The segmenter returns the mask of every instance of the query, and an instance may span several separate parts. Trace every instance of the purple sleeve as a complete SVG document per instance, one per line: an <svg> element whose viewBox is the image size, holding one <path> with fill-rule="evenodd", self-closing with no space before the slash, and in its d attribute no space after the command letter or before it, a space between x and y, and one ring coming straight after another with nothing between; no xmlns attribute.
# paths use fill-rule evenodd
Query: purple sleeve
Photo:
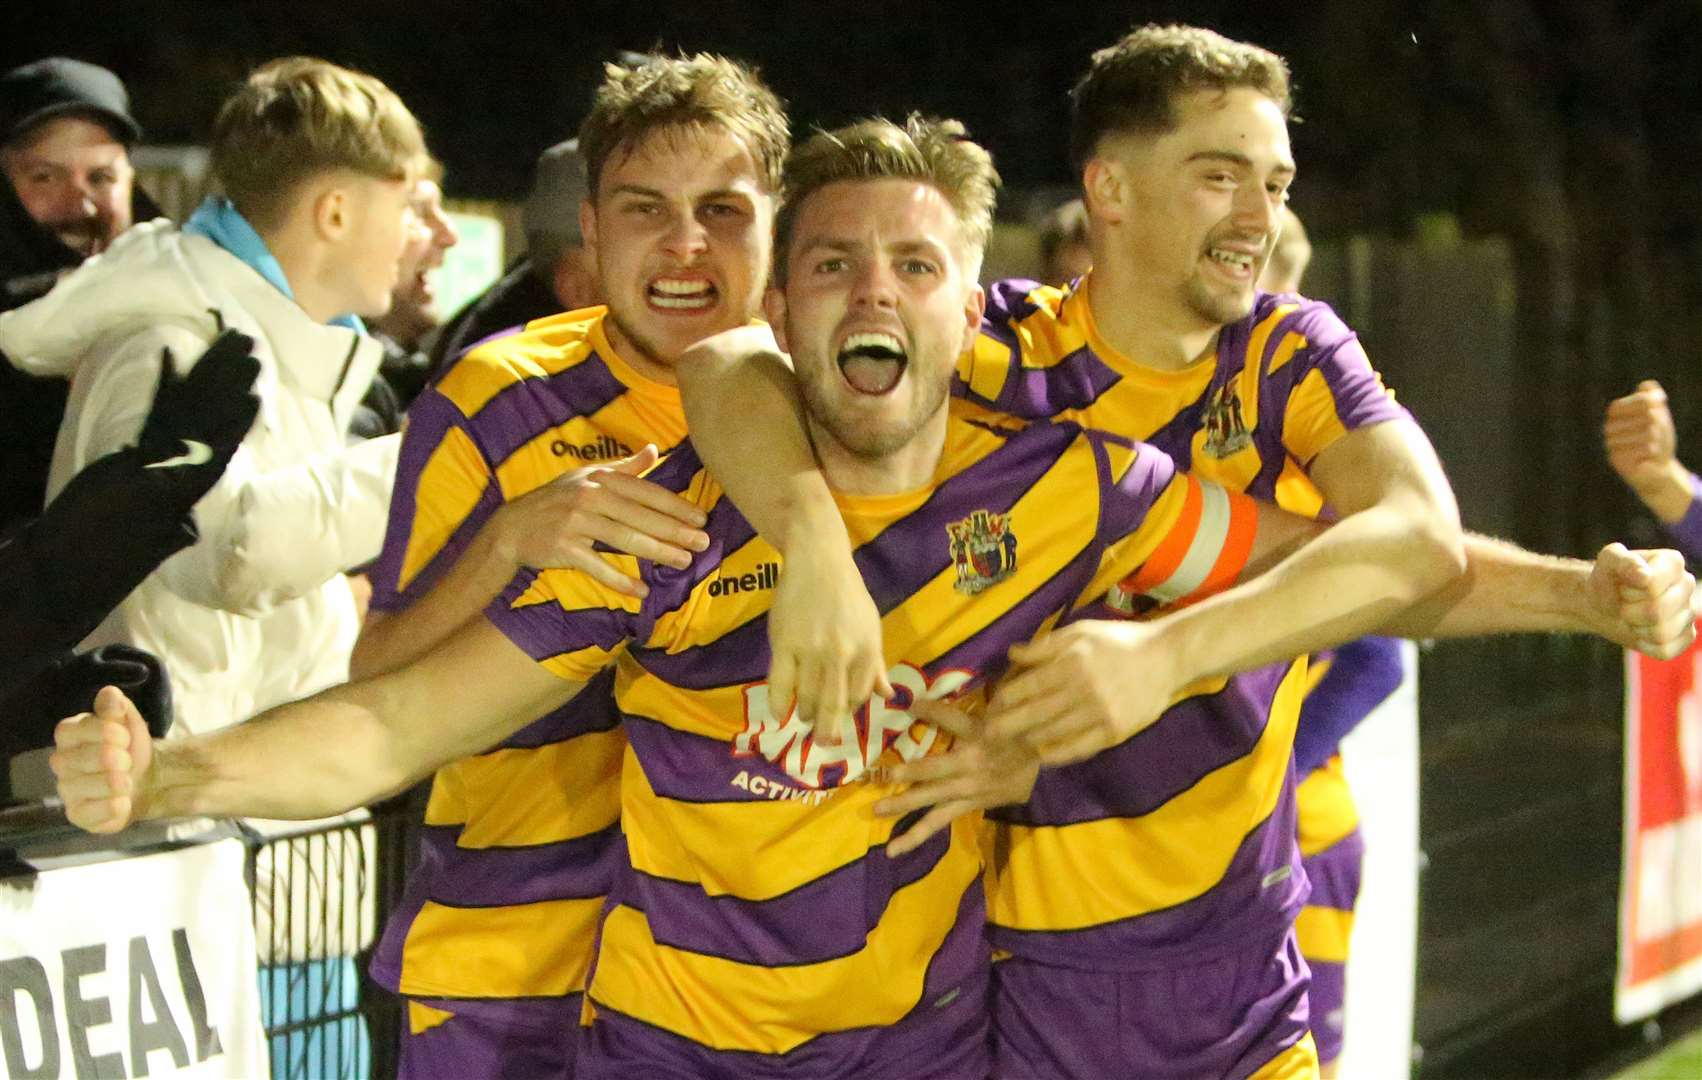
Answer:
<svg viewBox="0 0 1702 1080"><path fill-rule="evenodd" d="M1399 686L1405 674L1399 640L1372 635L1336 648L1330 668L1304 699L1295 736L1296 771L1302 776L1324 764L1335 752L1342 739Z"/></svg>
<svg viewBox="0 0 1702 1080"><path fill-rule="evenodd" d="M1691 473L1690 480L1692 500L1684 516L1678 521L1664 527L1688 560L1702 561L1702 479Z"/></svg>
<svg viewBox="0 0 1702 1080"><path fill-rule="evenodd" d="M1283 442L1301 464L1309 466L1315 457L1340 437L1357 429L1408 416L1406 409L1396 403L1373 367L1356 335L1326 304L1308 300L1287 325L1288 332L1301 334L1306 344L1292 360L1291 390L1284 421ZM1275 349L1286 335L1272 334L1270 349Z"/></svg>

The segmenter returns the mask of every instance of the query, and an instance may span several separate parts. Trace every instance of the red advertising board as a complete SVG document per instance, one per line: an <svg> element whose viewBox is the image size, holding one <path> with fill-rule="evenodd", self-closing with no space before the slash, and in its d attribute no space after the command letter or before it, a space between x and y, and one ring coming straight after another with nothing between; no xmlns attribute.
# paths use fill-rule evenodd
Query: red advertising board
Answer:
<svg viewBox="0 0 1702 1080"><path fill-rule="evenodd" d="M1670 1003L1702 990L1702 650L1693 645L1683 656L1663 662L1628 653L1626 671L1624 856L1621 887L1619 968L1614 1011L1621 1023L1645 1018Z"/></svg>

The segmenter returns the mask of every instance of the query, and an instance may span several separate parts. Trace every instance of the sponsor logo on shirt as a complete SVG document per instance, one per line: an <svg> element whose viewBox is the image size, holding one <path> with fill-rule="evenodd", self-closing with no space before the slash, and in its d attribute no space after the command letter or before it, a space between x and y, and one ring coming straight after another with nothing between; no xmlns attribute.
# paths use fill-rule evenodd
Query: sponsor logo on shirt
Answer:
<svg viewBox="0 0 1702 1080"><path fill-rule="evenodd" d="M938 738L938 729L914 718L909 710L917 701L948 698L970 683L973 673L960 669L946 670L930 681L925 673L912 665L899 664L887 672L896 694L890 702L875 697L842 719L840 743L826 746L815 741L812 730L792 707L783 720L773 714L766 681L745 687L746 727L731 740L733 757L759 756L776 765L807 793L765 780L763 793L757 790L756 777L741 772L733 784L771 799L799 798L808 793L849 784L863 777L889 749L906 762L925 757Z"/></svg>
<svg viewBox="0 0 1702 1080"><path fill-rule="evenodd" d="M735 576L715 579L709 583L707 590L710 597L719 597L754 591L771 590L776 586L780 568L778 562L766 562L758 565L754 571Z"/></svg>
<svg viewBox="0 0 1702 1080"><path fill-rule="evenodd" d="M562 439L555 439L550 446L551 451L558 457L565 456L584 461L612 460L632 455L633 451L624 444L607 435L603 435L588 444L574 444Z"/></svg>

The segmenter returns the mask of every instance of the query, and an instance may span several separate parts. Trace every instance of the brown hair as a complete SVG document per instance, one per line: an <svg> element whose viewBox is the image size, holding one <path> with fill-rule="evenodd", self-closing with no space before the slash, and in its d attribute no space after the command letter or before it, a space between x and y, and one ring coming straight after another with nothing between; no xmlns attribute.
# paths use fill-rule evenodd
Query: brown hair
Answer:
<svg viewBox="0 0 1702 1080"><path fill-rule="evenodd" d="M223 190L242 213L256 224L275 224L295 186L308 177L331 169L346 169L379 179L402 180L421 170L427 156L420 124L396 95L378 79L313 57L288 57L261 64L221 107L214 124L210 165Z"/></svg>
<svg viewBox="0 0 1702 1080"><path fill-rule="evenodd" d="M675 57L655 56L633 66L605 65L605 79L594 95L592 109L579 128L578 145L584 159L590 194L595 199L604 166L615 153L630 152L651 131L665 127L716 124L740 139L758 164L770 191L779 191L782 166L791 140L782 101L761 81L755 69L731 59L702 53Z"/></svg>
<svg viewBox="0 0 1702 1080"><path fill-rule="evenodd" d="M1106 136L1118 132L1159 133L1175 128L1174 99L1179 94L1200 90L1254 89L1277 102L1286 117L1292 112L1289 66L1279 55L1252 44L1235 41L1208 29L1181 25L1145 25L1093 54L1087 71L1071 91L1072 109L1070 156L1078 175Z"/></svg>
<svg viewBox="0 0 1702 1080"><path fill-rule="evenodd" d="M909 179L931 184L945 196L963 226L963 232L975 258L975 272L991 233L997 192L1001 182L988 151L969 139L964 126L956 120L927 118L913 113L902 126L882 118L873 118L830 131L819 132L803 142L786 159L782 204L775 223L775 279L782 285L786 279L788 250L799 207L810 194L834 182L890 178Z"/></svg>

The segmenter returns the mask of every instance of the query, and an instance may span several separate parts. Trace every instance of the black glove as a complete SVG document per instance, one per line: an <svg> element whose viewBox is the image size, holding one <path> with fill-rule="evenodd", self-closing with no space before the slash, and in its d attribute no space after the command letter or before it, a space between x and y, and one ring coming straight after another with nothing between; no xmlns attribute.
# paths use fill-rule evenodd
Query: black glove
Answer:
<svg viewBox="0 0 1702 1080"><path fill-rule="evenodd" d="M214 485L252 425L260 404L252 389L260 367L252 354L253 340L235 330L225 330L212 342L186 377L177 375L169 348L162 350L162 371L153 406L138 439L137 448L148 481L165 484L195 501Z"/></svg>

